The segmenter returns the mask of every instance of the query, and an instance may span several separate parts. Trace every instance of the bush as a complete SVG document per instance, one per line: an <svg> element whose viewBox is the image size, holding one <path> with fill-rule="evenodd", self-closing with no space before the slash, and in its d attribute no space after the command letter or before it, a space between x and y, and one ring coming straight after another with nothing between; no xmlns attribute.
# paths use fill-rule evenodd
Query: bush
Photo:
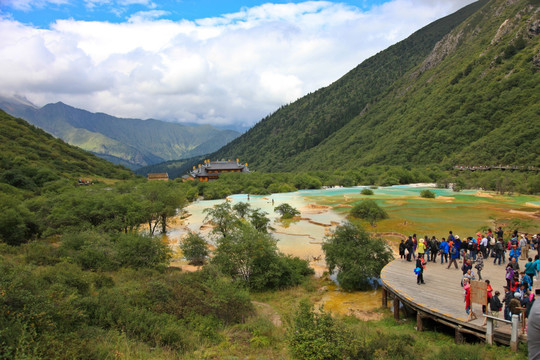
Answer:
<svg viewBox="0 0 540 360"><path fill-rule="evenodd" d="M332 272L337 269L337 279L340 286L347 291L354 290L366 290L371 288L370 278L378 278L383 267L393 259L392 250L380 239L373 239L361 228L357 227L348 222L338 226L332 235L325 238L322 248L325 254L326 262L330 272Z"/></svg>
<svg viewBox="0 0 540 360"><path fill-rule="evenodd" d="M122 266L126 266L136 268L148 267L153 268L167 264L171 256L169 247L157 237L137 234L123 234L119 236L115 246L117 253L117 260Z"/></svg>
<svg viewBox="0 0 540 360"><path fill-rule="evenodd" d="M297 209L293 208L290 204L284 203L274 208L274 211L279 213L280 214L282 219L289 219L294 217L300 215L300 213Z"/></svg>
<svg viewBox="0 0 540 360"><path fill-rule="evenodd" d="M368 188L364 188L363 190L362 188L361 194L364 195L372 195L374 194L373 190L372 190Z"/></svg>
<svg viewBox="0 0 540 360"><path fill-rule="evenodd" d="M379 220L388 218L388 215L385 210L381 208L377 205L375 201L366 199L355 205L351 210L350 214L354 217L360 218L368 221L372 226Z"/></svg>
<svg viewBox="0 0 540 360"><path fill-rule="evenodd" d="M182 250L184 257L188 260L190 264L195 265L204 265L205 261L209 254L209 252L206 241L198 234L191 232L182 240L180 244L180 249Z"/></svg>
<svg viewBox="0 0 540 360"><path fill-rule="evenodd" d="M435 198L435 193L429 190L423 190L420 192L420 196L423 198Z"/></svg>
<svg viewBox="0 0 540 360"><path fill-rule="evenodd" d="M300 284L303 279L312 272L308 265L307 261L292 257L288 257L278 252L277 241L269 234L258 231L250 223L236 229L227 236L219 239L212 261L223 273L242 283L249 288L256 291L284 288Z"/></svg>
<svg viewBox="0 0 540 360"><path fill-rule="evenodd" d="M288 334L289 343L289 347L294 358L303 359L331 360L336 359L362 359L369 358L369 355L362 346L361 341L351 330L335 319L328 313L321 309L319 313L314 312L306 302L301 302L298 312L294 318Z"/></svg>

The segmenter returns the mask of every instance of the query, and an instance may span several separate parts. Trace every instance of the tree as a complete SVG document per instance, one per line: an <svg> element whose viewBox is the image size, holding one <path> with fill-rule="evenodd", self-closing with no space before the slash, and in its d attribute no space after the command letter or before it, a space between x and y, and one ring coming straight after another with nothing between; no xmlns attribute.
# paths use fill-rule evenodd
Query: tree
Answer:
<svg viewBox="0 0 540 360"><path fill-rule="evenodd" d="M208 208L203 210L206 214L205 221L210 221L214 226L213 233L220 233L222 237L228 236L233 229L238 225L240 221L236 215L233 212L231 205L227 200L221 204L216 205L212 208Z"/></svg>
<svg viewBox="0 0 540 360"><path fill-rule="evenodd" d="M305 277L314 273L308 262L297 257L285 256L277 250L277 241L269 234L261 232L255 228L252 224L244 222L235 227L227 236L219 239L212 260L212 264L216 265L222 272L241 282L247 287L256 291L284 288L300 284Z"/></svg>
<svg viewBox="0 0 540 360"><path fill-rule="evenodd" d="M252 225L260 232L267 233L270 220L266 215L267 215L267 213L259 209L255 209L249 214L249 218Z"/></svg>
<svg viewBox="0 0 540 360"><path fill-rule="evenodd" d="M367 220L373 227L378 220L389 218L385 210L379 207L376 202L370 199L366 199L361 201L360 203L355 205L350 212L351 216Z"/></svg>
<svg viewBox="0 0 540 360"><path fill-rule="evenodd" d="M167 221L168 217L176 215L177 211L186 204L186 199L183 193L172 182L153 181L145 183L141 187L141 192L143 199L142 211L150 229L150 235L154 234L157 226L161 224L162 233L166 233Z"/></svg>
<svg viewBox="0 0 540 360"><path fill-rule="evenodd" d="M246 218L246 216L250 213L251 207L249 203L243 202L239 202L233 206L233 209L240 218Z"/></svg>
<svg viewBox="0 0 540 360"><path fill-rule="evenodd" d="M185 258L193 265L203 265L205 261L209 254L208 245L206 241L198 234L191 232L181 241L180 246Z"/></svg>
<svg viewBox="0 0 540 360"><path fill-rule="evenodd" d="M322 247L325 254L326 262L330 272L337 270L337 280L342 288L349 291L354 290L365 290L370 288L370 279L374 278L378 278L383 267L393 259L392 251L388 245L380 239L372 239L364 229L356 226L346 221L345 223L337 227L335 231L329 236L325 237Z"/></svg>
<svg viewBox="0 0 540 360"><path fill-rule="evenodd" d="M300 215L300 212L287 203L284 203L274 208L274 211L279 213L280 214L282 219L288 219Z"/></svg>
<svg viewBox="0 0 540 360"><path fill-rule="evenodd" d="M249 224L237 227L232 231L228 232L226 236L218 240L217 245L212 262L216 264L225 273L230 275L234 278L238 278L245 282L248 286L253 282L252 275L256 270L256 266L273 262L277 255L277 241L271 235L262 233Z"/></svg>

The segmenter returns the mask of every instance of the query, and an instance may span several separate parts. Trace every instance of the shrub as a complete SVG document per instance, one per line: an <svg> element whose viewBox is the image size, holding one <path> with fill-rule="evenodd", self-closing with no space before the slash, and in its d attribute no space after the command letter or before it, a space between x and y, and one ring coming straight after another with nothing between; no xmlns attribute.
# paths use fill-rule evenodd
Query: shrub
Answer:
<svg viewBox="0 0 540 360"><path fill-rule="evenodd" d="M435 196L436 196L434 192L429 190L423 190L420 192L420 196L423 198L435 198Z"/></svg>
<svg viewBox="0 0 540 360"><path fill-rule="evenodd" d="M294 217L300 215L300 212L298 210L294 208L290 205L286 203L284 203L274 208L274 211L279 213L280 214L282 219L289 219Z"/></svg>
<svg viewBox="0 0 540 360"><path fill-rule="evenodd" d="M336 359L352 359L369 358L369 355L362 346L361 341L352 331L343 324L321 309L319 313L314 312L307 302L301 302L299 309L294 318L293 323L289 330L288 337L289 347L294 358L303 359L331 360Z"/></svg>
<svg viewBox="0 0 540 360"><path fill-rule="evenodd" d="M185 258L193 265L203 265L205 261L209 254L209 252L206 241L198 234L191 232L182 240L180 244L180 248L183 253Z"/></svg>
<svg viewBox="0 0 540 360"><path fill-rule="evenodd" d="M347 222L342 225L338 226L331 236L326 237L322 246L326 258L326 262L331 273L337 268L337 279L341 287L346 290L366 290L370 288L370 279L376 277L380 277L380 272L385 265L393 259L392 250L380 239L373 239L361 228Z"/></svg>
<svg viewBox="0 0 540 360"><path fill-rule="evenodd" d="M364 188L363 190L362 188L361 194L364 195L372 195L374 194L373 190L372 190L368 188Z"/></svg>
<svg viewBox="0 0 540 360"><path fill-rule="evenodd" d="M372 226L379 220L388 218L388 215L385 210L379 207L376 202L370 199L366 199L355 205L351 210L350 214L354 217L360 218L368 221Z"/></svg>
<svg viewBox="0 0 540 360"><path fill-rule="evenodd" d="M115 245L117 253L117 260L121 265L136 268L149 267L154 268L167 263L171 257L170 248L157 237L137 234L121 234L118 239Z"/></svg>

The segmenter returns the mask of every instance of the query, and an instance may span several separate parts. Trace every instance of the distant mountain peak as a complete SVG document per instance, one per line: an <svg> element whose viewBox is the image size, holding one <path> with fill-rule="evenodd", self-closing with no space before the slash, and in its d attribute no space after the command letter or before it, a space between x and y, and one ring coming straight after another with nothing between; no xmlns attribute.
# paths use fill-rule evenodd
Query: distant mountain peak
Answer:
<svg viewBox="0 0 540 360"><path fill-rule="evenodd" d="M71 144L93 153L115 163L119 163L133 169L144 166L181 158L202 155L216 150L241 134L237 132L218 129L209 125L195 126L190 126L153 119L148 120L119 118L103 113L94 113L68 105L62 102L51 103L39 108L25 104L22 100L7 99L0 102L0 107L10 114L24 119L34 125Z"/></svg>

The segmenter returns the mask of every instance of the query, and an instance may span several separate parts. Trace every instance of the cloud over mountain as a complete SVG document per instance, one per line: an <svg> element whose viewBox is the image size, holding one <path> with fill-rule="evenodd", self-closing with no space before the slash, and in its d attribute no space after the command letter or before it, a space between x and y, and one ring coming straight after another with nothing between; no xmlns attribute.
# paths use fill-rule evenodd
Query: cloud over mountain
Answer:
<svg viewBox="0 0 540 360"><path fill-rule="evenodd" d="M3 95L22 94L38 105L50 102L62 101L94 111L100 111L124 117L155 118L174 121L186 121L221 125L236 124L250 126L279 107L332 82L369 56L404 38L418 28L467 4L472 0L449 1L437 0L394 0L364 11L346 4L323 1L311 1L294 4L266 4L212 18L174 21L166 19L167 11L157 8L155 3L145 1L146 10L130 14L126 21L117 23L96 21L58 20L44 30L15 20L7 12L0 13L0 79ZM48 3L60 5L62 1L11 1L12 5L24 8ZM86 3L97 7L100 1Z"/></svg>

